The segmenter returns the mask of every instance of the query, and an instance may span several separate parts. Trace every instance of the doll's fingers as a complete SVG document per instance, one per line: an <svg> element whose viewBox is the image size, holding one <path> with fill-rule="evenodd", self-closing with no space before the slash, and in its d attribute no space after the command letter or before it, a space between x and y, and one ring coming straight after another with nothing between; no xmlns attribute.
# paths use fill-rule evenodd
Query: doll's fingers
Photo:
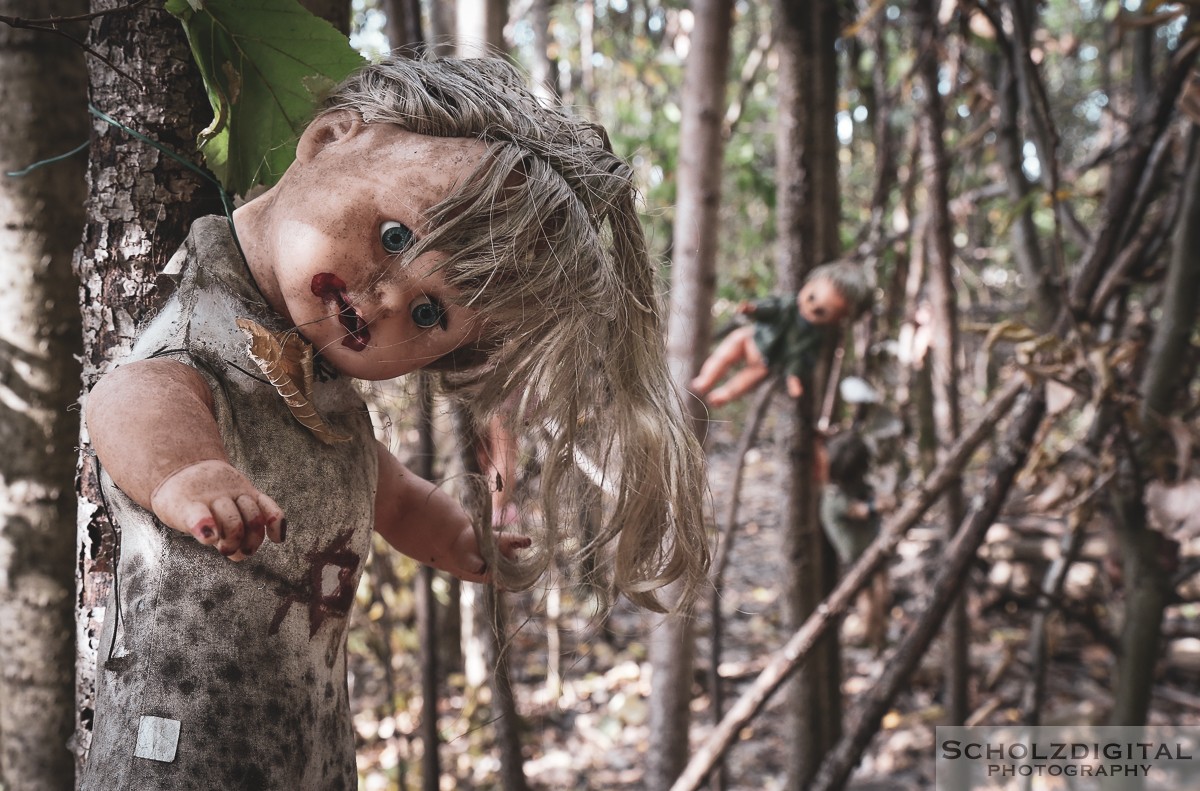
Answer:
<svg viewBox="0 0 1200 791"><path fill-rule="evenodd" d="M241 514L244 530L240 551L245 556L250 556L259 548L265 539L265 529L266 518L262 513L255 498L245 494L239 496L235 502Z"/></svg>
<svg viewBox="0 0 1200 791"><path fill-rule="evenodd" d="M280 544L286 539L287 523L283 510L267 495L261 493L257 494L257 502L265 520L266 535L273 543Z"/></svg>
<svg viewBox="0 0 1200 791"><path fill-rule="evenodd" d="M216 543L219 538L219 530L215 520L208 507L200 503L189 503L182 509L181 518L182 523L195 539L203 545L210 546Z"/></svg>
<svg viewBox="0 0 1200 791"><path fill-rule="evenodd" d="M481 555L475 552L466 552L457 562L458 570L453 572L457 577L464 581L481 583L489 581L490 575L487 563Z"/></svg>
<svg viewBox="0 0 1200 791"><path fill-rule="evenodd" d="M496 537L499 548L504 557L510 560L516 560L518 550L529 548L532 544L532 539L529 537L511 533L500 532Z"/></svg>
<svg viewBox="0 0 1200 791"><path fill-rule="evenodd" d="M241 513L233 499L226 497L222 497L213 501L210 506L217 523L220 536L217 546L222 555L235 559L241 559L233 557L239 553L245 532Z"/></svg>

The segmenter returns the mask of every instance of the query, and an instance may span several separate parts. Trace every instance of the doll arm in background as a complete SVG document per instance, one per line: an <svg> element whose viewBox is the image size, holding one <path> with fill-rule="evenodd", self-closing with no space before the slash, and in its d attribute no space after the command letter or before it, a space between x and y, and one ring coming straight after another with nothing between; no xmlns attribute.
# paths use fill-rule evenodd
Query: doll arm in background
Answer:
<svg viewBox="0 0 1200 791"><path fill-rule="evenodd" d="M741 302L737 307L737 313L758 321L769 322L779 320L787 300L775 296Z"/></svg>
<svg viewBox="0 0 1200 791"><path fill-rule="evenodd" d="M469 517L457 502L434 484L412 473L389 451L380 443L378 447L378 486L375 505L376 529L393 548L423 563L448 572L464 580L476 582L488 582L487 568ZM495 535L501 552L511 560L518 550L532 545L530 538L498 531Z"/></svg>
<svg viewBox="0 0 1200 791"><path fill-rule="evenodd" d="M101 464L121 490L171 528L192 535L203 544L212 545L231 560L240 560L254 553L266 537L280 544L286 529L283 512L271 498L258 491L243 474L230 465L214 415L214 406L210 386L196 370L176 360L148 359L122 365L105 375L89 394L86 410L87 428Z"/></svg>

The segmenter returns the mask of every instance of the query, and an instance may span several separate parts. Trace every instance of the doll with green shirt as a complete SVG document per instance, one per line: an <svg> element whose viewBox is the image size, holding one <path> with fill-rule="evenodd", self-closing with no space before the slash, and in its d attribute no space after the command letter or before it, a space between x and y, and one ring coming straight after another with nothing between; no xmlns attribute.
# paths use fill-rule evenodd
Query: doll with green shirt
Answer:
<svg viewBox="0 0 1200 791"><path fill-rule="evenodd" d="M870 307L872 291L860 268L852 264L838 262L822 265L812 270L797 296L777 296L738 305L738 312L749 317L752 323L734 330L711 353L690 385L690 390L712 407L717 407L739 398L757 387L772 373L785 375L788 394L797 399L803 393L803 382L812 370L819 349L831 332L845 319L859 316ZM738 363L741 368L718 388L717 383Z"/></svg>
<svg viewBox="0 0 1200 791"><path fill-rule="evenodd" d="M609 590L645 607L663 607L655 592L675 581L685 607L703 583L709 554L702 520L703 461L666 370L658 285L637 217L630 167L612 152L603 128L544 105L527 90L520 74L501 61L388 61L366 66L335 89L300 138L294 163L275 186L226 217L200 218L173 263L180 284L170 301L140 334L132 354L108 372L86 398L86 420L119 544L117 568L100 644L95 727L82 789L354 789L357 783L346 679L345 628L374 530L399 551L463 578L520 589L536 582L561 544L598 563ZM367 409L352 380L389 380L421 369L439 372L442 387L487 425L499 416L511 429L534 424L551 436L540 467L541 520L510 533L472 519L454 497L410 472L373 434ZM587 540L574 534L576 505L592 488L578 460L590 459L615 495L601 530Z"/></svg>

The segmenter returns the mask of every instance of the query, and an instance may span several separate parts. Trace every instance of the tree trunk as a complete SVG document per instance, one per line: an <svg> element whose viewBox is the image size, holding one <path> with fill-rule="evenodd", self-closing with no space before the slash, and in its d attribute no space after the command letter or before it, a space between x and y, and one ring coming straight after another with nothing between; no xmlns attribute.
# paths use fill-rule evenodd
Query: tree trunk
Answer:
<svg viewBox="0 0 1200 791"><path fill-rule="evenodd" d="M557 101L559 97L557 67L555 61L549 56L550 44L550 16L551 0L533 0L530 13L533 32L533 49L531 67L531 77L534 93L544 99Z"/></svg>
<svg viewBox="0 0 1200 791"><path fill-rule="evenodd" d="M85 155L80 152L19 177L0 175L0 298L0 388L8 397L0 399L0 585L0 787L38 791L64 791L73 787L73 763L68 747L74 723L73 568L74 459L70 449L76 444L79 422L75 405L80 381L77 295L71 272L71 255L83 223ZM0 174L19 171L34 163L66 153L87 140L86 74L82 49L63 38L43 32L0 26L0 104L13 110L0 116ZM2 0L0 13L22 18L80 14L88 10L85 0Z"/></svg>
<svg viewBox="0 0 1200 791"><path fill-rule="evenodd" d="M1023 140L1019 124L1020 95L1014 51L1011 46L1006 54L993 58L996 75L996 87L999 109L996 146L997 156L1005 172L1008 195L1014 214L1009 235L1015 259L1032 295L1031 299L1035 326L1040 332L1048 330L1057 315L1058 301L1053 281L1042 252L1029 198L1030 186L1023 169Z"/></svg>
<svg viewBox="0 0 1200 791"><path fill-rule="evenodd" d="M711 333L711 307L715 290L723 148L722 123L725 113L732 19L732 0L692 0L695 21L684 76L679 152L677 207L674 221L671 296L668 330L668 358L675 382L682 388L699 372ZM694 636L690 614L668 614L652 619L649 642L652 671L650 718L650 744L646 789L669 789L688 759L689 714L694 662ZM693 430L702 435L706 411L699 399L687 399Z"/></svg>
<svg viewBox="0 0 1200 791"><path fill-rule="evenodd" d="M504 54L504 30L507 20L507 0L457 0L457 56L462 57L484 57Z"/></svg>
<svg viewBox="0 0 1200 791"><path fill-rule="evenodd" d="M386 14L386 30L389 46L392 50L415 54L423 50L425 42L421 23L420 0L388 0L384 5Z"/></svg>
<svg viewBox="0 0 1200 791"><path fill-rule="evenodd" d="M439 755L438 701L442 674L438 659L439 636L436 599L434 589L435 569L422 563L418 577L417 603L421 669L422 713L419 729L423 750L421 763L422 791L439 791L441 770ZM417 383L417 417L418 447L413 466L414 474L426 480L435 481L436 444L435 440L432 384L428 376L421 374Z"/></svg>
<svg viewBox="0 0 1200 791"><path fill-rule="evenodd" d="M457 26L457 0L430 0L429 7L429 29L427 39L430 53L439 57L450 57L456 52L454 43Z"/></svg>
<svg viewBox="0 0 1200 791"><path fill-rule="evenodd" d="M157 276L184 239L192 218L221 211L221 204L210 184L169 157L102 121L93 120L88 169L88 212L83 240L75 256L75 269L82 283L79 301L83 308L83 373L85 392L96 382L109 360L129 351L137 324L165 300L171 283ZM212 120L207 98L179 22L157 8L146 6L132 13L111 14L92 24L88 43L123 72L124 76L96 58L88 58L91 101L101 111L183 156L195 160L196 134ZM97 643L111 581L114 535L102 508L95 456L87 445L86 429L81 436L77 563L77 585L76 752L81 767L91 743ZM126 6L125 0L93 0L91 10L96 13Z"/></svg>
<svg viewBox="0 0 1200 791"><path fill-rule="evenodd" d="M1143 476L1154 467L1155 448L1165 437L1165 421L1171 414L1179 392L1189 387L1186 378L1180 375L1200 309L1200 143L1194 126L1188 140L1189 159L1179 188L1183 191L1166 279L1161 317L1156 326L1141 386L1143 398L1141 413L1143 433L1135 450L1137 463L1125 462L1114 497L1117 533L1124 562L1125 606L1111 724L1133 725L1146 723L1160 642L1163 611L1173 593L1163 562L1171 553L1166 538L1146 523Z"/></svg>
<svg viewBox="0 0 1200 791"><path fill-rule="evenodd" d="M1163 290L1164 300L1161 316L1156 323L1148 361L1141 384L1143 399L1141 416L1147 434L1142 443L1153 439L1163 428L1162 420L1171 413L1176 398L1186 383L1180 380L1179 372L1185 369L1190 340L1200 315L1200 131L1193 125L1188 136L1188 165L1179 186L1182 194L1172 243L1173 247Z"/></svg>
<svg viewBox="0 0 1200 791"><path fill-rule="evenodd" d="M963 468L1027 389L1025 381L1014 377L992 398L980 417L962 437L946 458L899 507L887 520L878 536L839 581L829 599L769 657L766 665L696 751L672 791L696 791L721 755L728 750L741 730L760 713L771 696L809 657L820 639L834 629L835 623L890 558L905 535L923 516L958 476Z"/></svg>
<svg viewBox="0 0 1200 791"><path fill-rule="evenodd" d="M589 109L594 108L596 103L596 86L593 59L595 48L595 0L581 0L577 10L577 17L579 24L580 68L578 74L578 84L575 88L575 104Z"/></svg>
<svg viewBox="0 0 1200 791"><path fill-rule="evenodd" d="M493 715L490 721L495 727L496 748L499 753L501 788L505 791L526 791L519 718L511 680L509 658L511 638L508 633L508 607L503 595L492 585L464 583L462 588L463 636L467 683L479 687L485 680L490 681ZM480 441L480 430L467 410L460 407L455 410L456 438L460 449L459 455L465 475L462 496L468 513L483 522L491 520L490 495L476 451Z"/></svg>
<svg viewBox="0 0 1200 791"><path fill-rule="evenodd" d="M493 706L495 711L496 740L500 755L500 778L502 791L527 791L528 787L524 771L520 723L510 672L511 640L508 625L508 607L503 595L495 586L489 585L480 589L483 600L483 608L489 622L489 639L487 643L487 658L492 671Z"/></svg>
<svg viewBox="0 0 1200 791"><path fill-rule="evenodd" d="M959 362L958 316L954 275L952 229L949 215L948 166L943 138L944 110L939 90L937 21L931 0L917 0L914 10L917 17L920 65L919 72L925 95L922 148L928 219L927 231L933 341L930 356L935 394L935 421L940 449L952 447L961 430L961 411L958 392ZM951 723L961 724L967 716L967 697L969 633L964 594L954 605L947 621L946 636L949 657L946 667L946 705ZM962 522L965 510L961 485L955 485L947 492L945 505L947 529L951 538Z"/></svg>
<svg viewBox="0 0 1200 791"><path fill-rule="evenodd" d="M779 233L777 269L780 292L797 292L806 273L818 264L836 258L840 249L838 234L840 207L835 126L837 77L835 44L838 32L837 4L829 0L801 3L779 0L776 5L776 53L778 58L777 217ZM783 427L788 455L786 479L786 550L790 563L787 627L795 630L808 618L836 582L836 561L819 525L814 477L814 432L825 375L815 370L802 398L796 401L792 420ZM828 633L789 688L789 712L796 737L788 758L788 788L803 788L814 775L825 752L836 742L842 726L838 635Z"/></svg>

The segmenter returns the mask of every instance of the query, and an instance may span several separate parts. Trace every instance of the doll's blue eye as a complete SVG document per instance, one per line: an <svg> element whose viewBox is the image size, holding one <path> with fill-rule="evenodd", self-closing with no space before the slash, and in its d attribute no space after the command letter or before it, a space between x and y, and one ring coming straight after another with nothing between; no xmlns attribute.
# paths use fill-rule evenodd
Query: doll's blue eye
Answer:
<svg viewBox="0 0 1200 791"><path fill-rule="evenodd" d="M426 296L413 303L410 310L413 321L418 327L427 329L440 325L445 329L445 308L440 302L433 298Z"/></svg>
<svg viewBox="0 0 1200 791"><path fill-rule="evenodd" d="M395 221L387 221L381 225L381 244L387 252L397 254L402 252L410 246L414 238L413 233L407 226Z"/></svg>

